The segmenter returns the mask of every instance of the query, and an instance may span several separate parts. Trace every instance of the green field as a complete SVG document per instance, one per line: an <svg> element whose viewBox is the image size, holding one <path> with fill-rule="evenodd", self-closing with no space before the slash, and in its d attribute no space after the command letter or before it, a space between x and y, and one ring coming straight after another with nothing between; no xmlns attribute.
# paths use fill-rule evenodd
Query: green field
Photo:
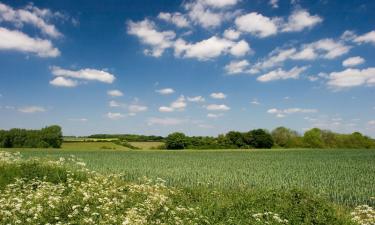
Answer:
<svg viewBox="0 0 375 225"><path fill-rule="evenodd" d="M324 196L333 201L342 205L351 206L371 202L370 197L375 196L375 150L310 150L302 149L280 150L212 150L200 151L196 150L172 151L163 150L157 151L140 150L136 151L100 150L85 150L80 149L46 150L21 150L22 154L27 157L66 157L72 154L84 160L89 168L103 173L123 173L127 181L135 181L144 176L154 179L159 178L165 179L168 185L192 189L207 188L214 190L229 191L249 189L260 189L264 190L275 189L289 190L295 188L311 191Z"/></svg>

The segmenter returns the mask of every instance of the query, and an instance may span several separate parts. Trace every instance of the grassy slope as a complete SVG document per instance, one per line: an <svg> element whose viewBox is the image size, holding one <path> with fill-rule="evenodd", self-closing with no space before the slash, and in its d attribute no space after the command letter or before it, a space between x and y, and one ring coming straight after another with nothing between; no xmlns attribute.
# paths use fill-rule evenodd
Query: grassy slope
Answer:
<svg viewBox="0 0 375 225"><path fill-rule="evenodd" d="M125 173L125 178L130 181L134 181L143 176L154 178L160 177L167 180L167 184L179 187L194 189L214 189L225 191L256 189L264 190L271 189L291 189L295 188L309 190L326 196L332 200L341 204L354 205L366 203L375 192L375 150L369 150L236 150L198 151L189 150L185 151L126 151L108 150L104 151L96 150L49 150L45 151L35 150L27 150L22 153L27 156L43 156L47 154L53 157L67 156L73 154L87 162L89 168L102 172L117 172Z"/></svg>

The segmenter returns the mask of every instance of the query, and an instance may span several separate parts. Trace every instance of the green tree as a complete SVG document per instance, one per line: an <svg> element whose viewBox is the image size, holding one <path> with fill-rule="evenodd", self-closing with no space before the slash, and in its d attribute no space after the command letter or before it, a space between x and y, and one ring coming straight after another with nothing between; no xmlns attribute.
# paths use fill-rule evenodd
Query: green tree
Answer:
<svg viewBox="0 0 375 225"><path fill-rule="evenodd" d="M274 141L271 135L266 130L262 129L257 129L250 131L249 134L248 134L250 138L250 145L256 148L270 148L273 146L274 142Z"/></svg>
<svg viewBox="0 0 375 225"><path fill-rule="evenodd" d="M242 147L246 146L246 143L244 141L243 134L241 132L235 131L229 131L226 135L226 137L231 145L233 145L241 148Z"/></svg>
<svg viewBox="0 0 375 225"><path fill-rule="evenodd" d="M298 137L298 133L295 131L288 128L282 127L276 127L271 133L271 134L276 145L280 146L281 147L286 147L286 148L290 147L294 147L295 144L296 146L296 138Z"/></svg>
<svg viewBox="0 0 375 225"><path fill-rule="evenodd" d="M303 140L305 147L312 148L322 148L324 147L324 143L323 139L322 132L319 128L314 128L309 130L304 133Z"/></svg>
<svg viewBox="0 0 375 225"><path fill-rule="evenodd" d="M176 133L169 134L165 140L165 145L167 149L185 149L188 144L188 140L184 133L178 132L174 132Z"/></svg>

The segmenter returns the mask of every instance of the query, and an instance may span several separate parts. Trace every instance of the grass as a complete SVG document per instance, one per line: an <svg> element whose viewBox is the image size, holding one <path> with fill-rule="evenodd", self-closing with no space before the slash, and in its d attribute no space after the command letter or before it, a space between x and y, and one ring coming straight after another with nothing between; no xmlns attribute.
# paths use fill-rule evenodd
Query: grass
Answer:
<svg viewBox="0 0 375 225"><path fill-rule="evenodd" d="M74 158L54 160L42 158L24 159L17 156L0 151L0 179L5 183L0 188L0 224L132 224L145 225L162 224L169 225L180 224L191 225L195 224L246 225L262 225L266 224L277 225L283 224L298 225L354 225L348 212L320 197L309 192L293 189L285 190L245 189L241 191L218 191L208 188L173 188L166 186L164 182L160 180L155 181L143 180L136 182L128 182L120 175L107 175L86 170L84 163ZM374 212L371 207L366 212L370 217ZM371 218L370 223L359 224L373 224L374 220Z"/></svg>
<svg viewBox="0 0 375 225"><path fill-rule="evenodd" d="M119 145L116 144L112 142L64 142L62 145L62 149L73 149L78 151L97 150L129 150L129 148Z"/></svg>
<svg viewBox="0 0 375 225"><path fill-rule="evenodd" d="M124 178L128 181L137 181L139 177L147 176L152 179L161 178L166 180L168 185L192 190L206 189L227 192L250 190L286 190L299 189L321 195L334 202L347 206L352 206L371 202L370 197L375 196L375 150L328 150L324 149L320 150L295 149L289 150L218 150L200 151L196 150L174 151L154 151L141 150L137 151L99 150L85 150L80 149L46 150L22 150L22 154L29 157L35 156L64 157L73 154L82 159L87 163L88 168L104 173L124 173Z"/></svg>
<svg viewBox="0 0 375 225"><path fill-rule="evenodd" d="M132 145L141 149L146 150L155 149L160 146L164 144L163 142L128 142Z"/></svg>

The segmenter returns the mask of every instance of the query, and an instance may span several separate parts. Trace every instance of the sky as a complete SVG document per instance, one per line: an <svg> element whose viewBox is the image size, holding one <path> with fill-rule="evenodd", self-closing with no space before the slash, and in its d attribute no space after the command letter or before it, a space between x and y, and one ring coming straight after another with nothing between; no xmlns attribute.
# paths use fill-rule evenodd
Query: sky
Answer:
<svg viewBox="0 0 375 225"><path fill-rule="evenodd" d="M97 133L127 133L165 135L177 131L192 135L215 135L232 130L246 131L257 128L273 129L279 126L286 126L301 133L314 127L345 133L358 131L375 138L375 13L375 0L321 0L313 1L291 0L186 0L182 1L166 0L108 0L20 1L0 1L0 129L9 129L14 127L35 129L54 124L62 126L64 135L87 135Z"/></svg>

